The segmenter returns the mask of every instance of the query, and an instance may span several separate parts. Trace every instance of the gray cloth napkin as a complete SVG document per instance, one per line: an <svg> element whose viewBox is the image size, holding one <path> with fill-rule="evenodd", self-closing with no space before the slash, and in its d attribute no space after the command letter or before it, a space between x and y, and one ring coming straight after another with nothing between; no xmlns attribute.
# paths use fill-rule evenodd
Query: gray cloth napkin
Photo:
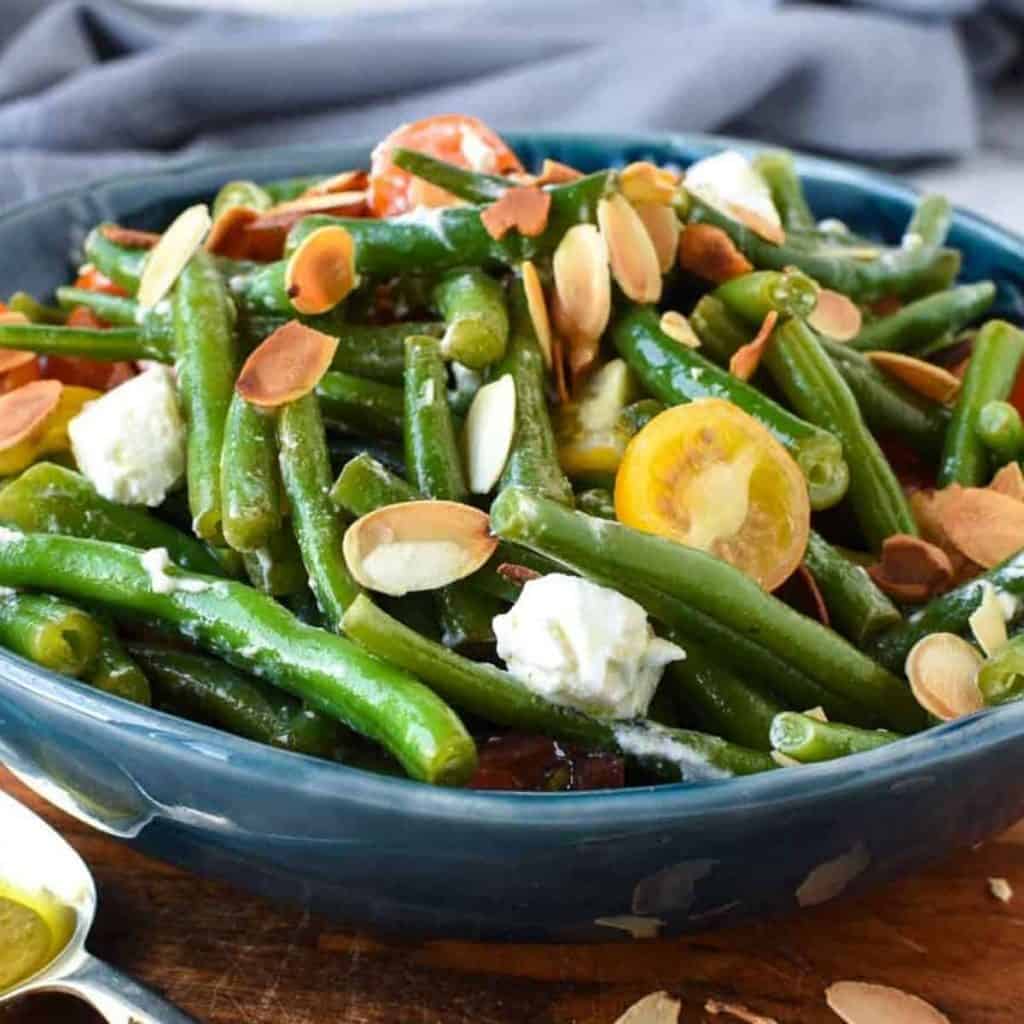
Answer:
<svg viewBox="0 0 1024 1024"><path fill-rule="evenodd" d="M504 129L721 130L867 159L890 161L962 153L976 145L979 77L999 74L1017 57L1017 18L1024 15L1024 0L869 0L854 4L791 4L770 0L497 0L373 10L327 18L272 18L213 12L187 13L109 0L4 0L7 43L0 52L0 205L121 170L150 166L174 154L253 146L378 137L401 122L439 112L468 112Z"/></svg>

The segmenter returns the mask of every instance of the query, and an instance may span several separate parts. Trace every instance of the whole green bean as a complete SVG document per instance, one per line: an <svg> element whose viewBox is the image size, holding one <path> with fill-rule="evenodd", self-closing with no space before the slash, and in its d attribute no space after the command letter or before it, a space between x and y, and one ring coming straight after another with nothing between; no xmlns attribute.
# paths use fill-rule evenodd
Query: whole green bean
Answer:
<svg viewBox="0 0 1024 1024"><path fill-rule="evenodd" d="M978 334L951 419L939 468L938 482L941 487L956 483L966 486L977 486L986 483L989 464L988 453L978 434L977 422L982 406L993 400L1005 400L1011 394L1024 353L1024 332L1003 320L993 320L985 324Z"/></svg>
<svg viewBox="0 0 1024 1024"><path fill-rule="evenodd" d="M487 204L498 200L514 183L507 178L468 170L435 158L419 151L398 147L391 154L391 161L398 167L468 202L476 204Z"/></svg>
<svg viewBox="0 0 1024 1024"><path fill-rule="evenodd" d="M441 350L443 355L473 369L482 369L502 358L507 348L509 332L509 320L503 287L498 281L477 267L451 272L443 276L434 289L433 298L435 306L447 325L441 344Z"/></svg>
<svg viewBox="0 0 1024 1024"><path fill-rule="evenodd" d="M111 622L103 622L99 650L85 677L89 684L105 692L142 705L148 706L152 704L152 694L148 679L122 643Z"/></svg>
<svg viewBox="0 0 1024 1024"><path fill-rule="evenodd" d="M770 150L760 153L754 160L754 166L769 187L773 202L787 231L812 231L817 229L817 222L807 202L794 162L792 154L784 150Z"/></svg>
<svg viewBox="0 0 1024 1024"><path fill-rule="evenodd" d="M641 603L661 595L672 600L651 613L665 620L681 637L691 636L707 645L712 653L739 672L755 672L775 689L786 679L802 678L861 710L855 721L913 730L922 724L923 714L906 685L830 630L765 593L751 578L727 563L705 553L650 534L574 512L517 488L501 493L491 509L491 529L501 538L524 545L587 575L598 575Z"/></svg>
<svg viewBox="0 0 1024 1024"><path fill-rule="evenodd" d="M735 277L719 286L712 294L754 328L760 325L770 311L775 311L781 316L805 317L812 313L817 305L819 289L813 280L795 268L788 268L784 271L756 271Z"/></svg>
<svg viewBox="0 0 1024 1024"><path fill-rule="evenodd" d="M155 587L138 551L123 546L63 536L9 533L0 538L0 585L34 587L45 586L77 599L100 604L120 616L156 619L185 633L199 646L281 688L382 745L398 759L411 777L436 784L456 785L466 781L476 768L475 745L458 718L442 700L407 674L369 656L343 637L301 623L276 601L241 583L177 572L168 573L172 585Z"/></svg>
<svg viewBox="0 0 1024 1024"><path fill-rule="evenodd" d="M50 595L6 592L0 595L0 645L55 672L76 677L84 675L95 661L102 642L102 628L96 620L85 612ZM60 563L54 563L47 567L48 576L58 575L53 568ZM46 586L48 581L41 578L35 586Z"/></svg>
<svg viewBox="0 0 1024 1024"><path fill-rule="evenodd" d="M308 577L291 522L286 522L268 538L265 546L244 553L243 558L245 570L251 585L262 592L279 597L293 597L308 590Z"/></svg>
<svg viewBox="0 0 1024 1024"><path fill-rule="evenodd" d="M1010 639L1009 643L986 660L978 674L977 681L983 699L987 705L991 706L1014 702L1024 698L1024 634L1019 634Z"/></svg>
<svg viewBox="0 0 1024 1024"><path fill-rule="evenodd" d="M613 323L612 337L617 349L650 393L670 406L708 396L725 398L764 424L794 457L807 479L812 508L819 509L830 507L844 496L848 483L848 472L840 442L833 434L791 413L750 385L712 363L696 352L678 344L659 329L657 313L650 308L632 307L619 315Z"/></svg>
<svg viewBox="0 0 1024 1024"><path fill-rule="evenodd" d="M802 763L816 763L873 750L902 738L900 734L884 730L869 730L839 723L824 722L815 717L795 712L780 712L771 724L771 743L775 750Z"/></svg>
<svg viewBox="0 0 1024 1024"><path fill-rule="evenodd" d="M993 464L998 467L1019 459L1024 453L1024 423L1018 410L1009 402L998 400L993 400L984 404L978 413L976 429L978 437L991 456Z"/></svg>
<svg viewBox="0 0 1024 1024"><path fill-rule="evenodd" d="M39 324L2 323L0 327L0 349L17 349L31 351L41 355L83 357L104 361L151 359L166 363L173 361L168 340L151 338L141 327L85 328Z"/></svg>
<svg viewBox="0 0 1024 1024"><path fill-rule="evenodd" d="M316 389L322 415L328 424L353 432L375 437L403 438L404 396L401 388L379 381L330 370L321 379Z"/></svg>

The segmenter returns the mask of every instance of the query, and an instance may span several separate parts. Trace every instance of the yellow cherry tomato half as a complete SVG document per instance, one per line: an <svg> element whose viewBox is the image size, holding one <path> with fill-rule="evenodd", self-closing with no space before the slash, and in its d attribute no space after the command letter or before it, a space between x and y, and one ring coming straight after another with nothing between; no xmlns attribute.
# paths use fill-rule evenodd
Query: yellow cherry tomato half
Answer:
<svg viewBox="0 0 1024 1024"><path fill-rule="evenodd" d="M770 591L785 581L802 561L810 530L810 507L805 480L796 462L763 425L728 401L711 398L673 407L655 417L631 440L624 454L615 482L615 511L622 523L705 551L735 566Z"/></svg>

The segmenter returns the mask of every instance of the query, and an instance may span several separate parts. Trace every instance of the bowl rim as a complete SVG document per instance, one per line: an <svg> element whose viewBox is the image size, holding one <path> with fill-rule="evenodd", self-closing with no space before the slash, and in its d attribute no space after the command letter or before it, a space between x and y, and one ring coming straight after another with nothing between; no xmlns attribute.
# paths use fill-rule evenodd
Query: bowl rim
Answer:
<svg viewBox="0 0 1024 1024"><path fill-rule="evenodd" d="M131 703L0 649L0 691L11 686L61 707L64 712L128 726L207 758L211 749L220 748L216 760L255 774L268 774L287 779L297 756L304 764L298 779L304 790L424 817L474 821L482 825L513 820L524 828L605 824L612 815L616 828L659 820L731 812L740 806L783 807L854 789L898 784L905 775L926 775L938 765L978 756L1024 734L1024 702L987 710L936 726L877 749L833 761L741 777L586 792L548 793L473 790L435 787L412 779L388 776L275 748L152 708ZM0 225L28 216L45 207L107 187L136 184L184 173L210 171L221 165L246 160L316 157L341 149L372 149L373 141L355 140L343 143L269 147L172 158L152 168L119 172L18 204L0 213ZM651 146L715 151L727 147L749 152L769 147L770 143L706 133L619 133L546 131L505 133L512 142L552 147L574 141L612 150ZM909 202L921 191L896 175L792 149L799 169L898 201ZM986 242L1012 249L1024 273L1024 237L968 210L954 206L954 227L961 224Z"/></svg>

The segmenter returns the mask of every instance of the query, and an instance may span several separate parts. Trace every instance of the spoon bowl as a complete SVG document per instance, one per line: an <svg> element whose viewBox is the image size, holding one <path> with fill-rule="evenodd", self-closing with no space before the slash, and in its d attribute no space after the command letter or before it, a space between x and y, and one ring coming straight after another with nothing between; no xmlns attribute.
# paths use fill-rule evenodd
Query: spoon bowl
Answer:
<svg viewBox="0 0 1024 1024"><path fill-rule="evenodd" d="M84 946L97 910L97 889L88 867L60 835L22 804L0 791L0 894L33 906L64 942L44 966L0 993L0 1007L22 996L45 991L72 994L91 1004L111 1024L196 1024L158 996L88 953Z"/></svg>

